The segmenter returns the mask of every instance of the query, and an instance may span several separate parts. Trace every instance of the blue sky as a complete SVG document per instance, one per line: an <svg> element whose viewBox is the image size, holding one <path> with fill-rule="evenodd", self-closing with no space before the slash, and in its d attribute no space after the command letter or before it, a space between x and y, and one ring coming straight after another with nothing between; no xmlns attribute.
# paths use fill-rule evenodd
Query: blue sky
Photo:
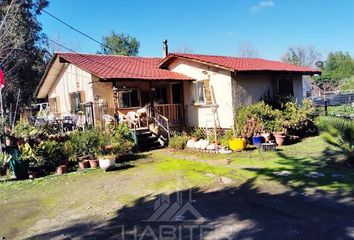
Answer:
<svg viewBox="0 0 354 240"><path fill-rule="evenodd" d="M271 59L278 60L289 45L313 45L325 56L331 51L341 50L350 52L354 57L354 0L209 0L180 0L176 1L156 0L74 0L50 0L50 5L46 10L75 27L95 38L101 40L102 35L106 35L112 31L127 33L137 38L141 44L139 56L162 56L162 40L168 38L171 52L187 48L195 53L237 56L239 52L239 47L242 42L248 42L255 46L261 57ZM58 40L67 46L81 52L94 53L101 48L98 44L73 31L44 13L39 19L43 26L43 30L51 39Z"/></svg>

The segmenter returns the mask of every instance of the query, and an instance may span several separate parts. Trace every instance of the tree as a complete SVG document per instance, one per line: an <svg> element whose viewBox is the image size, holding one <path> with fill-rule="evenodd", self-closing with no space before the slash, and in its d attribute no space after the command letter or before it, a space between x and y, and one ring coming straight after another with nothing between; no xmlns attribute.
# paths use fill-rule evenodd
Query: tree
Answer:
<svg viewBox="0 0 354 240"><path fill-rule="evenodd" d="M257 49L249 42L241 42L239 46L239 56L244 57L250 58L254 58L259 57L259 53Z"/></svg>
<svg viewBox="0 0 354 240"><path fill-rule="evenodd" d="M281 59L281 61L292 64L300 66L313 67L315 67L315 63L321 59L321 55L317 49L312 46L305 47L301 46L292 46L288 48L288 49L284 54Z"/></svg>
<svg viewBox="0 0 354 240"><path fill-rule="evenodd" d="M34 91L39 82L44 70L46 61L49 56L45 48L47 43L45 35L41 33L41 24L36 20L42 9L48 5L48 0L11 0L3 1L0 6L0 66L4 73L6 81L6 86L3 90L3 95L5 108L15 104L17 96L18 90L21 90L20 99L20 105L30 104Z"/></svg>
<svg viewBox="0 0 354 240"><path fill-rule="evenodd" d="M134 37L127 35L123 33L117 34L113 31L110 35L104 36L102 38L102 49L103 54L117 55L130 56L137 56L139 51L140 44L138 40Z"/></svg>
<svg viewBox="0 0 354 240"><path fill-rule="evenodd" d="M322 70L322 75L317 78L316 77L316 82L321 83L325 82L329 82L335 85L336 86L341 84L345 82L349 78L353 77L354 75L354 58L352 58L348 52L346 54L340 51L338 52L333 52L329 53Z"/></svg>

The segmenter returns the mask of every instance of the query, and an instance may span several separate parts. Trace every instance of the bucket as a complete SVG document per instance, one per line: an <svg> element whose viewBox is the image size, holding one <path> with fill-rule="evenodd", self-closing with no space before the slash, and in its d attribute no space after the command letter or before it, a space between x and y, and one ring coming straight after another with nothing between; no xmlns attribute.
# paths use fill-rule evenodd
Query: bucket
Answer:
<svg viewBox="0 0 354 240"><path fill-rule="evenodd" d="M246 145L246 140L243 138L236 138L229 141L229 148L234 151L240 151L244 149L245 149Z"/></svg>

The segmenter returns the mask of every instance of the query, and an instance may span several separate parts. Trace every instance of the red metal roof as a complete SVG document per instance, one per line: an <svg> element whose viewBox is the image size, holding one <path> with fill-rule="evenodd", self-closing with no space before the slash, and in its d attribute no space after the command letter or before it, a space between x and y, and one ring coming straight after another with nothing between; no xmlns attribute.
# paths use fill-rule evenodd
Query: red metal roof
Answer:
<svg viewBox="0 0 354 240"><path fill-rule="evenodd" d="M160 62L160 67L168 65L175 58L182 58L207 64L212 65L232 71L240 72L255 71L277 71L296 72L306 74L317 74L321 73L321 71L311 68L294 65L281 62L268 60L257 58L246 58L223 56L206 55L196 54L172 53Z"/></svg>
<svg viewBox="0 0 354 240"><path fill-rule="evenodd" d="M70 53L56 53L60 58L82 69L103 79L132 79L155 80L192 80L191 78L181 74L169 71L170 70L160 69L158 66L162 59L160 58L135 57L129 56L108 55L92 54Z"/></svg>

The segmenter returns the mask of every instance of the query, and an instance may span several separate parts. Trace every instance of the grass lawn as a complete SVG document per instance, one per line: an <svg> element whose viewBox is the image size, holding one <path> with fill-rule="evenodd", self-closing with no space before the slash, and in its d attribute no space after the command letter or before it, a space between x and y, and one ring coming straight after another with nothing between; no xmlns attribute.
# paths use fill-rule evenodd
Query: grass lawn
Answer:
<svg viewBox="0 0 354 240"><path fill-rule="evenodd" d="M326 156L323 152L327 146L318 136L294 145L281 147L275 152L262 153L256 150L245 151L228 155L219 155L163 149L148 153L140 154L138 159L126 163L118 170L105 173L99 169L75 172L59 176L54 175L34 180L0 182L0 232L6 239L23 238L64 226L70 223L83 219L88 222L103 222L116 216L119 209L126 208L135 204L141 199L148 201L154 199L158 194L198 188L207 191L213 189L224 189L226 185L235 188L248 184L262 192L269 194L281 194L287 192L294 192L305 194L323 193L351 197L354 192L354 171L350 169L329 167L325 164ZM322 177L312 178L305 175L313 171L326 174ZM291 174L287 176L278 176L273 173L287 170Z"/></svg>

